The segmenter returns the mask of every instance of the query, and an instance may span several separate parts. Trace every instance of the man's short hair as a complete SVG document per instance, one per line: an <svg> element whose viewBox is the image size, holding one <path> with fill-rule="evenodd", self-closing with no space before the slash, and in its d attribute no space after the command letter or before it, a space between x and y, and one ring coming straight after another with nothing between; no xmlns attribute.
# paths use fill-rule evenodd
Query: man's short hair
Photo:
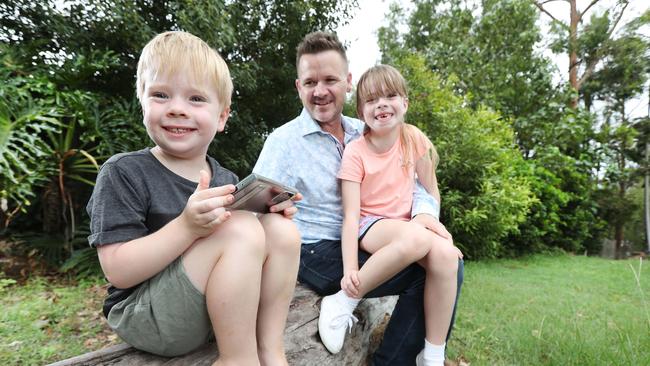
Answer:
<svg viewBox="0 0 650 366"><path fill-rule="evenodd" d="M346 64L348 62L345 48L336 35L332 33L318 31L307 34L297 46L296 66L297 68L302 55L309 54L315 54L326 51L333 50L340 54Z"/></svg>
<svg viewBox="0 0 650 366"><path fill-rule="evenodd" d="M158 77L172 75L179 72L187 72L193 83L200 84L206 83L215 89L220 103L223 108L230 106L233 85L227 64L216 50L212 49L209 45L199 38L187 32L175 31L170 31L156 35L143 49L138 64L136 82L136 92L138 98L142 103L146 80L154 80Z"/></svg>

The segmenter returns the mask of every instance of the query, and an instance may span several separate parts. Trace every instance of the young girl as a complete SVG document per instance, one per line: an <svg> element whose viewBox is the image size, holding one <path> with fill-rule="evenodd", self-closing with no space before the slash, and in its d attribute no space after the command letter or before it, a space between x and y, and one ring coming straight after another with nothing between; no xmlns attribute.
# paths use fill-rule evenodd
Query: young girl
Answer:
<svg viewBox="0 0 650 366"><path fill-rule="evenodd" d="M423 350L416 359L418 365L443 365L445 344L456 295L458 260L462 255L449 238L444 238L410 220L412 201L416 176L425 189L440 202L435 172L438 156L432 143L417 127L405 123L404 119L408 106L406 81L394 67L379 64L365 72L357 84L357 114L366 123L364 136L348 144L345 150L340 171L344 216L342 235L342 246L344 265L344 276L341 281L341 292L331 296L354 309L360 298L412 263L417 262L426 270L424 297L426 336ZM358 248L373 254L362 267L358 268Z"/></svg>

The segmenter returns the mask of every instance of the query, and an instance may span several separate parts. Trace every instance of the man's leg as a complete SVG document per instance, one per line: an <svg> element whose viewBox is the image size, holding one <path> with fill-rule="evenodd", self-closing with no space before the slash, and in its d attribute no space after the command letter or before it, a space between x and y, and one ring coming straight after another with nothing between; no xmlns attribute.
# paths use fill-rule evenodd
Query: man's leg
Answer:
<svg viewBox="0 0 650 366"><path fill-rule="evenodd" d="M392 295L400 296L385 332L382 343L372 359L372 365L413 365L417 354L423 347L425 335L424 308L423 302L425 271L421 266L414 263L372 291L368 293L366 297L380 297ZM313 244L303 244L301 250L301 258L299 272L299 281L308 286L321 295L330 295L340 290L340 280L343 274L343 265L341 253L340 241L324 240ZM457 294L459 295L463 278L463 260L459 261ZM360 267L369 258L369 254L360 250L359 255ZM455 305L452 317L452 325L455 314Z"/></svg>

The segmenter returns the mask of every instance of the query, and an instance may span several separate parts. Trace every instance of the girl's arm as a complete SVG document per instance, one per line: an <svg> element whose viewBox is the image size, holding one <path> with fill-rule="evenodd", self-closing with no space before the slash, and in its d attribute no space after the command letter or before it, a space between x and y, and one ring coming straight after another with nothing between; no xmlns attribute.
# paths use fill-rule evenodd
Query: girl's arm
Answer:
<svg viewBox="0 0 650 366"><path fill-rule="evenodd" d="M344 215L342 230L342 254L344 266L344 275L352 271L358 271L358 234L360 211L360 183L346 180L341 180L342 195L342 199Z"/></svg>
<svg viewBox="0 0 650 366"><path fill-rule="evenodd" d="M417 175L418 180L426 190L430 194L440 203L440 194L438 189L437 178L435 172L434 164L429 155L430 154L426 154L417 161L415 168Z"/></svg>

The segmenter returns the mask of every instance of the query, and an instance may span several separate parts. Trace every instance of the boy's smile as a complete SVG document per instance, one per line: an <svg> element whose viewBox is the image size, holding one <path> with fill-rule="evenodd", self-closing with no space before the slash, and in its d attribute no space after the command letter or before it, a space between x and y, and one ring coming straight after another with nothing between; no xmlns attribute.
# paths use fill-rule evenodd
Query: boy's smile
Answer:
<svg viewBox="0 0 650 366"><path fill-rule="evenodd" d="M220 105L216 92L213 87L204 83L196 83L183 73L179 73L175 75L160 75L154 80L146 80L142 103L144 115L144 122L149 135L163 153L181 159L204 159L208 148L216 133L223 130L230 110Z"/></svg>

